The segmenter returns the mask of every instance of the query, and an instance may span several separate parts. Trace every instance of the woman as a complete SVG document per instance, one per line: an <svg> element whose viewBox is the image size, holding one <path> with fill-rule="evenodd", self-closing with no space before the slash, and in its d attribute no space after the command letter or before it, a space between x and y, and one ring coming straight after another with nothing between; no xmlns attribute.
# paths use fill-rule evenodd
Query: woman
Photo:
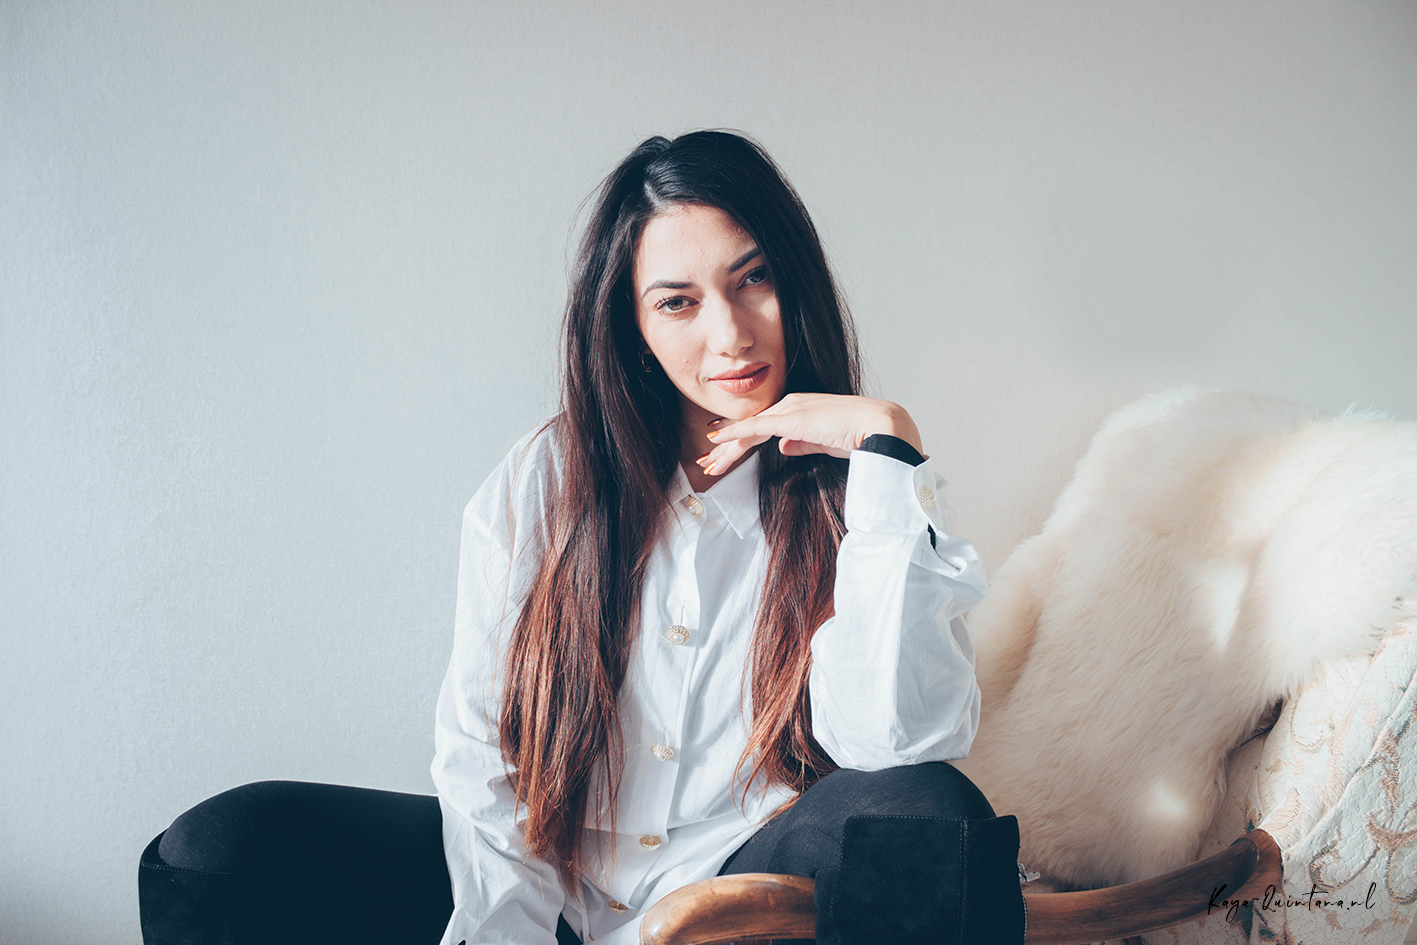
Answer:
<svg viewBox="0 0 1417 945"><path fill-rule="evenodd" d="M965 756L979 719L972 649L959 615L984 595L983 571L971 546L945 533L916 425L900 405L859 396L857 345L813 227L797 196L762 149L736 134L705 132L644 142L605 181L583 242L567 307L562 411L521 439L465 510L453 657L438 700L433 799L337 787L268 782L227 792L186 813L144 853L144 929L156 943L182 880L235 907L230 941L264 921L264 941L278 934L409 941L440 928L445 942L635 942L642 913L670 890L722 872L790 872L816 879L819 941L1022 941L1023 917L1016 872L1017 828L944 760ZM218 896L210 876L240 876Z"/></svg>

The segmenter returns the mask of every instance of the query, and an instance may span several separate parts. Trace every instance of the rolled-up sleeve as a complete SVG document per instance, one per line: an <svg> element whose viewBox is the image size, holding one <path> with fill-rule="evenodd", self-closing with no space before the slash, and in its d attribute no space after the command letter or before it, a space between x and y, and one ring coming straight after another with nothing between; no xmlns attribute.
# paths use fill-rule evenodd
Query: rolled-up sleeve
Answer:
<svg viewBox="0 0 1417 945"><path fill-rule="evenodd" d="M493 943L554 945L556 924L567 897L555 868L526 855L522 829L526 808L519 811L498 742L497 722L504 651L540 555L537 519L545 471L543 460L524 438L486 481L465 510L462 530L453 654L438 697L435 727L435 756L430 770L442 808L444 845L455 905L442 945Z"/></svg>
<svg viewBox="0 0 1417 945"><path fill-rule="evenodd" d="M968 542L947 534L940 487L927 460L915 465L875 452L856 450L850 456L844 514L847 530L838 552L833 615L814 635L809 689L814 737L840 767L868 770L965 757L978 727L980 694L974 673L974 651L961 615L984 597L987 584L977 552Z"/></svg>

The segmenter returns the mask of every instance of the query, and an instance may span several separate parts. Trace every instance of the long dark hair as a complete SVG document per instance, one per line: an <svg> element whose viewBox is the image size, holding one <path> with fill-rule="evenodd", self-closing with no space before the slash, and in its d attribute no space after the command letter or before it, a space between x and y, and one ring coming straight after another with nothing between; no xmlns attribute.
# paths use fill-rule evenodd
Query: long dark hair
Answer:
<svg viewBox="0 0 1417 945"><path fill-rule="evenodd" d="M648 559L667 507L667 489L680 455L679 400L664 372L642 370L632 288L633 258L646 221L674 205L707 205L725 211L753 238L764 255L778 298L788 362L786 392L859 393L859 355L855 332L803 203L761 146L735 133L706 131L643 142L609 176L600 189L577 259L564 318L562 408L554 428L562 463L549 500L548 546L509 646L499 730L504 759L515 771L516 798L529 809L524 834L530 854L556 865L573 895L583 871L582 833L593 792L605 792L612 829L623 758L616 699L631 659ZM808 695L811 636L831 613L836 553L842 537L846 462L820 454L786 458L771 440L761 448L759 507L770 555L751 648L752 724L738 773L751 766L743 791L759 778L800 792L835 767L812 736Z"/></svg>

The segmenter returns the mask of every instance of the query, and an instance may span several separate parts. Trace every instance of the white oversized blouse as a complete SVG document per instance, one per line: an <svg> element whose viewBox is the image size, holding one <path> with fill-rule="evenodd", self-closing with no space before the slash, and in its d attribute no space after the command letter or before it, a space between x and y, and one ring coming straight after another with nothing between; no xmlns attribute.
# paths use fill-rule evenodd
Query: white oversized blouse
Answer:
<svg viewBox="0 0 1417 945"><path fill-rule="evenodd" d="M442 943L552 945L560 913L587 944L635 945L643 911L672 890L713 875L791 794L779 788L749 791L745 810L733 772L746 745L751 706L745 679L756 610L766 572L767 548L758 513L758 455L754 454L704 492L694 493L681 469L669 486L670 508L643 587L641 631L619 700L625 751L615 831L587 828L588 867L578 896L568 896L554 867L525 855L521 829L527 809L517 808L496 732L504 652L542 554L547 488L557 466L553 431L542 426L520 439L467 505L463 521L453 653L438 699L432 774L442 807L444 844L455 906ZM915 466L879 453L857 450L850 455L844 514L847 531L838 553L833 616L814 635L809 686L814 737L840 767L868 770L964 757L978 727L980 697L972 647L960 615L986 594L983 568L971 544L947 534L930 462Z"/></svg>

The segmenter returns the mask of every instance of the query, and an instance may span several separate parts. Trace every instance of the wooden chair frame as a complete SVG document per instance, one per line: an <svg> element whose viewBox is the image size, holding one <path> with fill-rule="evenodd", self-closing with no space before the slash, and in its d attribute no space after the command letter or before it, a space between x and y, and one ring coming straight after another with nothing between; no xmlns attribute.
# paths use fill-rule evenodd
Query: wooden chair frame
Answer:
<svg viewBox="0 0 1417 945"><path fill-rule="evenodd" d="M1258 828L1235 840L1226 850L1166 874L1138 882L1095 890L1057 893L1024 893L1028 943L1087 943L1130 936L1161 929L1214 912L1220 902L1262 898L1269 886L1282 891L1281 851L1270 834ZM779 938L813 938L815 925L814 884L809 878L782 874L750 873L716 877L685 886L660 900L642 918L640 938L642 945L708 945L766 943Z"/></svg>

